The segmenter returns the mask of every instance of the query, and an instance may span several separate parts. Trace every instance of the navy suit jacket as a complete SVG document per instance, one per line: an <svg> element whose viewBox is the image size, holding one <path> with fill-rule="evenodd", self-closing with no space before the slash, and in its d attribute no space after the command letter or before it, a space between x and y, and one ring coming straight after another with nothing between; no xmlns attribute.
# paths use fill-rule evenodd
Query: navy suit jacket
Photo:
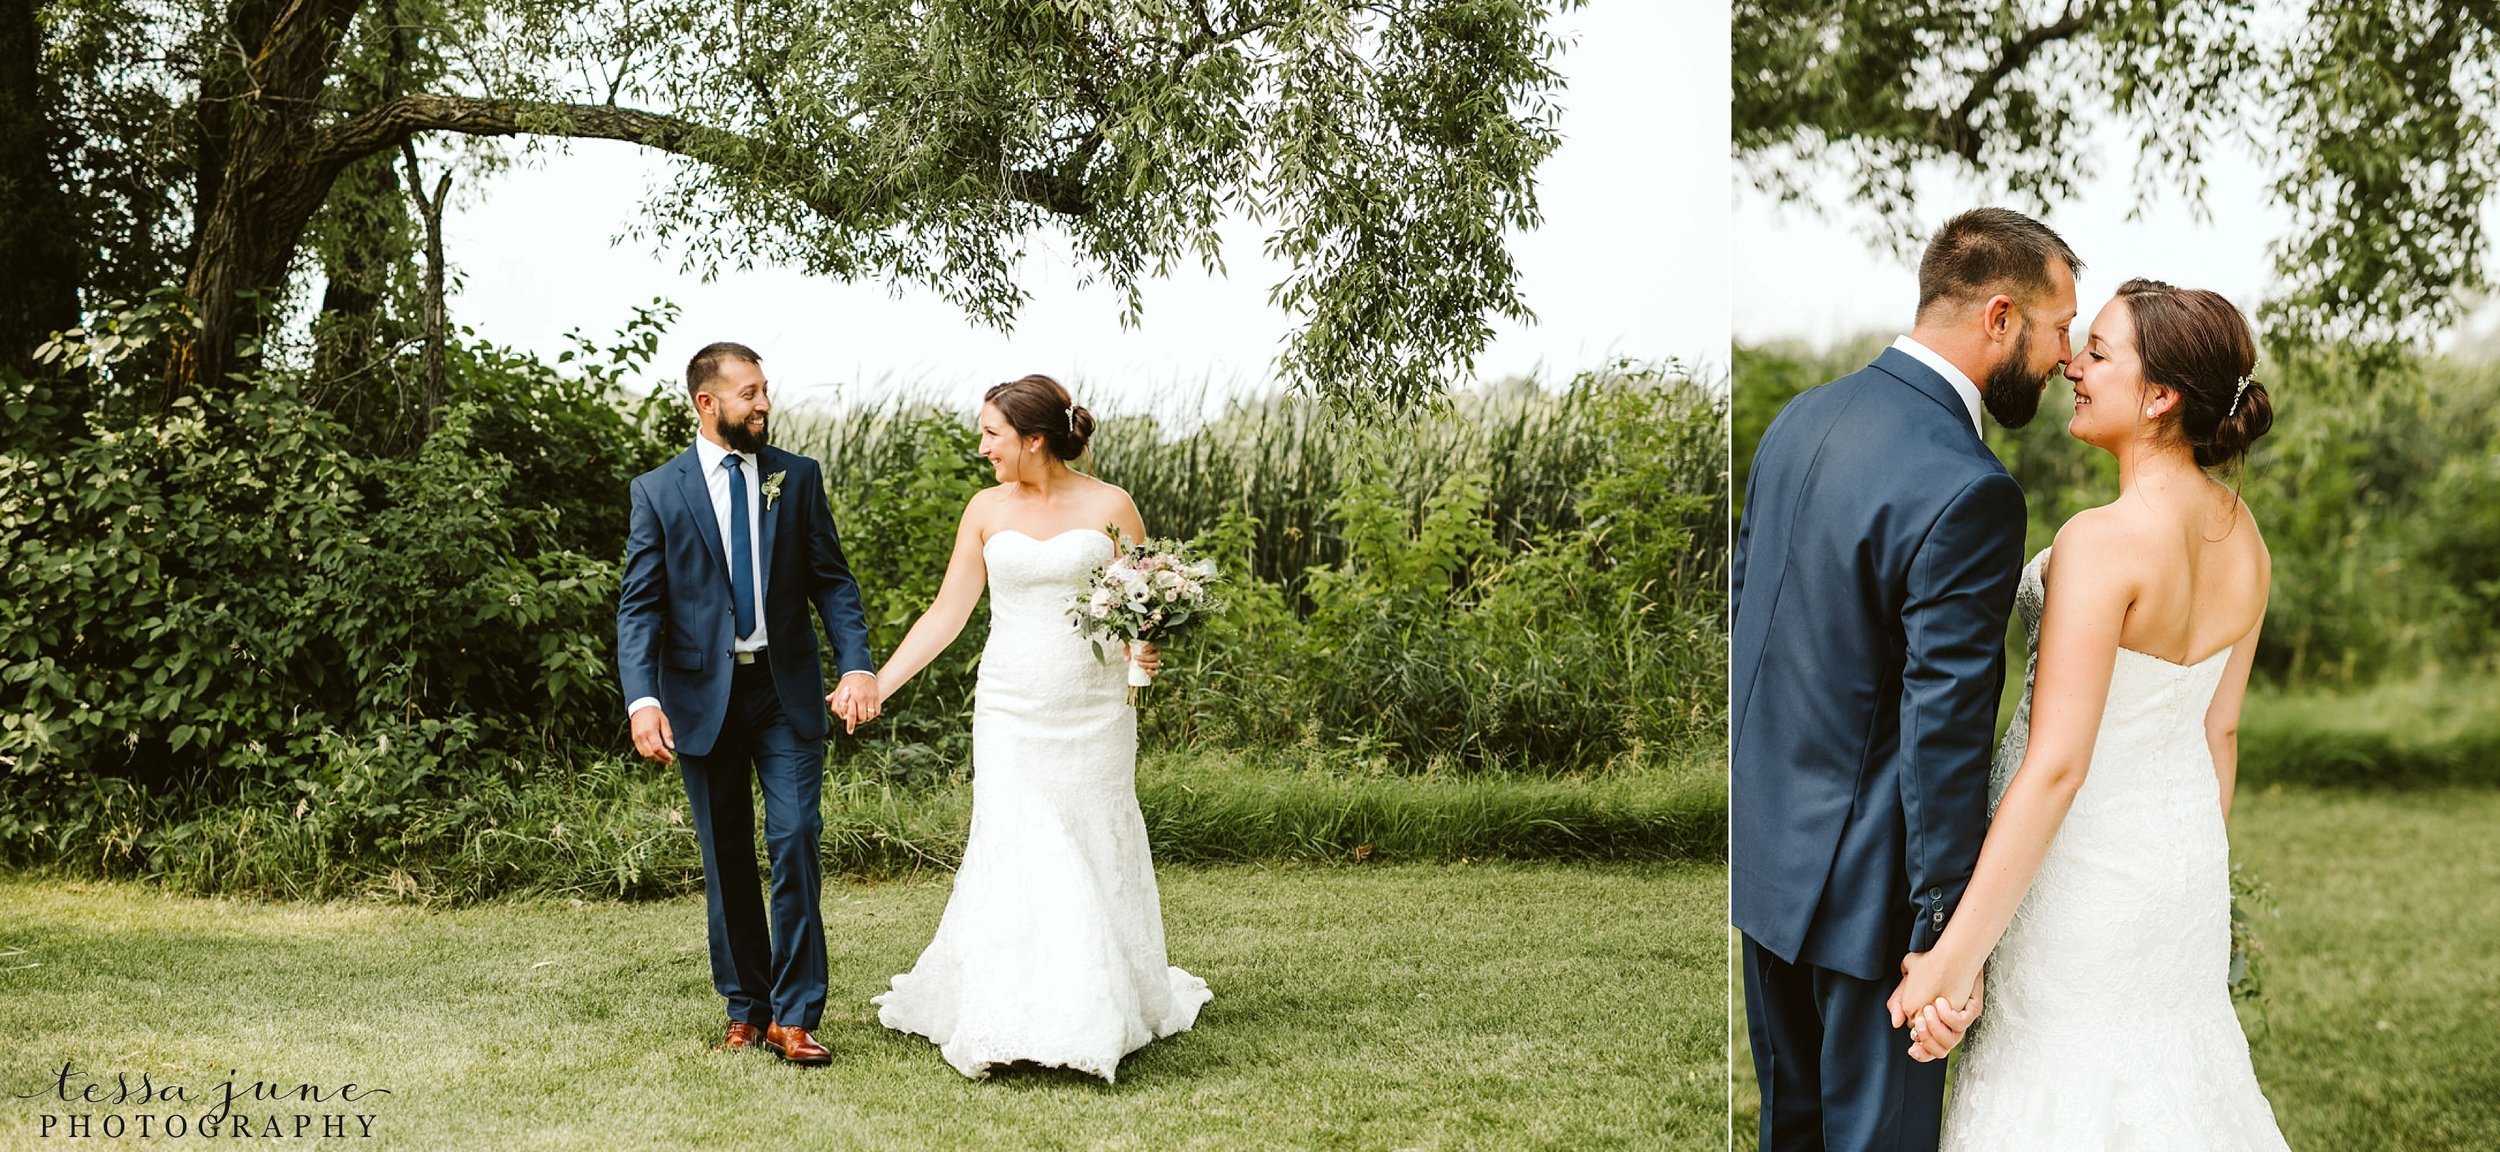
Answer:
<svg viewBox="0 0 2500 1152"><path fill-rule="evenodd" d="M617 617L619 671L625 701L657 697L681 754L709 755L729 710L733 666L733 614L727 553L696 451L692 449L632 481L630 523ZM862 600L840 549L818 463L809 458L768 446L757 458L758 484L783 473L779 495L760 515L759 549L763 572L763 621L771 641L764 650L783 709L802 739L821 740L829 730L817 633L806 612L812 603L831 637L839 673L874 670Z"/></svg>
<svg viewBox="0 0 2500 1152"><path fill-rule="evenodd" d="M1756 451L1733 563L1731 661L1731 919L1746 935L1780 958L1871 980L1892 980L1905 953L1932 948L1968 883L1987 824L1987 772L2005 669L2005 631L2021 564L2025 509L2022 491L1979 437L1960 396L1934 371L1899 349L1888 349L1868 367L1798 396L1775 418Z"/></svg>

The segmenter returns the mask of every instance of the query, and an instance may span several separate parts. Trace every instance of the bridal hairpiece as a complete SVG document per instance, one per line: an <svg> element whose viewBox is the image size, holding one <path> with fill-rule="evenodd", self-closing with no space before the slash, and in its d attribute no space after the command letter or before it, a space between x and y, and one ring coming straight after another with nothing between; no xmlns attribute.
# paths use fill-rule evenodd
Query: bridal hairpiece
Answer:
<svg viewBox="0 0 2500 1152"><path fill-rule="evenodd" d="M2226 411L2226 418L2235 414L2242 395L2250 384L2252 380L2251 376L2244 374L2235 381L2234 397L2229 407Z"/></svg>
<svg viewBox="0 0 2500 1152"><path fill-rule="evenodd" d="M1074 414L1076 410L1074 406L1069 406L1065 409L1068 426L1067 430L1072 433L1076 430L1076 425Z"/></svg>

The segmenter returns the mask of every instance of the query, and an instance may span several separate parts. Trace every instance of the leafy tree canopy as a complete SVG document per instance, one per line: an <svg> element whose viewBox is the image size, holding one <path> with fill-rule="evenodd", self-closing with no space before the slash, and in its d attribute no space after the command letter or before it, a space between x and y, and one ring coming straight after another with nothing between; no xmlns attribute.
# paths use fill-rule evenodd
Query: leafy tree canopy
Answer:
<svg viewBox="0 0 2500 1152"><path fill-rule="evenodd" d="M1875 210L1877 237L1905 250L1914 239L1917 168L1938 163L1995 183L2036 212L2072 194L2092 162L2071 147L2105 121L2134 138L2139 193L2174 187L2201 205L2203 167L2217 145L2248 145L2272 165L2272 192L2294 221L2274 249L2280 288L2260 317L2278 350L2344 343L2388 353L2450 326L2488 281L2491 252L2484 225L2500 157L2492 122L2500 97L2500 7L2483 0L2310 0L2297 8L2233 0L1734 0L1734 147L1755 186L1786 200L1801 199L1812 175L1837 172L1854 183L1854 200Z"/></svg>
<svg viewBox="0 0 2500 1152"><path fill-rule="evenodd" d="M438 156L452 138L617 139L673 155L679 169L636 227L706 270L775 261L828 277L928 286L984 324L1007 326L1025 299L1015 269L1040 232L1062 234L1089 278L1121 293L1136 321L1141 282L1189 262L1220 269L1217 221L1243 213L1267 228L1267 252L1294 267L1270 297L1300 321L1279 357L1288 378L1342 402L1412 404L1461 375L1490 336L1492 317L1527 318L1504 234L1539 223L1532 173L1557 144L1552 14L1580 0L612 0L53 0L35 5L51 153L0 150L0 168L63 172L89 259L72 276L86 308L180 279L203 312L197 359L168 370L214 386L260 325L248 301L281 294L311 258L333 280L365 263L406 263L417 248L397 164L425 206L412 141Z"/></svg>

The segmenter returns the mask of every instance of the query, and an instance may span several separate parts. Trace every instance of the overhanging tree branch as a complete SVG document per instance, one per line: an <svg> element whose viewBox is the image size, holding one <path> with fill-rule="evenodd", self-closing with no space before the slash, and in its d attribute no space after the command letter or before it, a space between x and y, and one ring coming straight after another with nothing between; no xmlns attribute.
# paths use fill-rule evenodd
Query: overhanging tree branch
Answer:
<svg viewBox="0 0 2500 1152"><path fill-rule="evenodd" d="M661 113L603 104L524 102L423 93L402 95L322 129L314 142L313 163L332 171L430 131L480 136L540 135L572 139L607 139L633 143L700 162L757 172L784 186L808 208L835 221L858 222L873 206L859 195L843 195L859 182L827 180L819 165L795 150L732 131ZM1093 210L1081 173L1020 168L1006 172L999 186L1002 196L1061 215L1086 216Z"/></svg>
<svg viewBox="0 0 2500 1152"><path fill-rule="evenodd" d="M1946 149L1967 162L1976 164L1987 135L1973 119L1981 107L1996 95L2005 80L2026 65L2047 46L2073 38L2090 27L2099 15L2099 4L2085 3L2053 22L2028 29L2005 43L2002 51L1988 68L1973 76L1968 92L1954 109L1935 118L1934 131Z"/></svg>

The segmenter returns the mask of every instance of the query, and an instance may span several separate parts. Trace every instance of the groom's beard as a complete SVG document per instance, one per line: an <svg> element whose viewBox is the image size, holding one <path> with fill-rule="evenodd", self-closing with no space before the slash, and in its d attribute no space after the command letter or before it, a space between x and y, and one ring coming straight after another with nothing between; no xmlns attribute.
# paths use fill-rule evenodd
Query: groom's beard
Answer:
<svg viewBox="0 0 2500 1152"><path fill-rule="evenodd" d="M2047 385L2048 373L2029 375L2028 366L2032 360L2032 332L2027 323L2011 354L1987 375L1981 394L1983 405L1996 423L2007 429L2020 429L2035 417Z"/></svg>
<svg viewBox="0 0 2500 1152"><path fill-rule="evenodd" d="M752 454L759 453L766 447L769 439L769 415L757 419L764 426L751 430L745 422L733 423L723 421L719 426L720 435L725 444L734 451Z"/></svg>

